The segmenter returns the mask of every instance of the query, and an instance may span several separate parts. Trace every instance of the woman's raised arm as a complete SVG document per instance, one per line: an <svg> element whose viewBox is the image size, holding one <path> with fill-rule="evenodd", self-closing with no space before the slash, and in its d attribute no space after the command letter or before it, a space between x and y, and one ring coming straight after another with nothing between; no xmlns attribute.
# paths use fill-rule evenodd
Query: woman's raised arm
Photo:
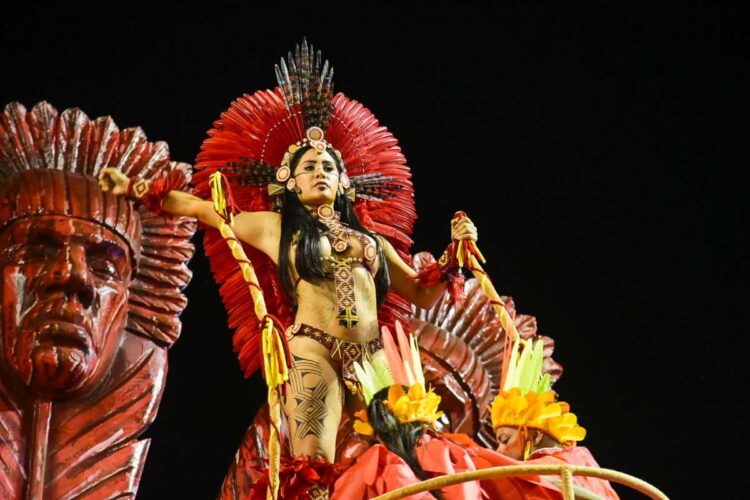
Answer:
<svg viewBox="0 0 750 500"><path fill-rule="evenodd" d="M389 242L383 238L379 238L385 254L391 281L391 288L398 294L418 307L423 308L429 308L434 305L446 288L446 283L442 282L431 285L420 285L418 278L418 273L403 260ZM452 240L477 240L477 229L468 217L463 217L451 221L451 234Z"/></svg>
<svg viewBox="0 0 750 500"><path fill-rule="evenodd" d="M194 217L210 227L217 228L222 219L214 211L212 202L201 199L187 192L172 190L164 197L161 207L163 211L176 215ZM131 178L115 168L108 167L101 170L98 177L100 185L104 191L111 191L117 195L130 195L129 190ZM151 181L144 180L146 187L143 191L148 192L151 187Z"/></svg>
<svg viewBox="0 0 750 500"><path fill-rule="evenodd" d="M235 223L233 229L237 238L263 252L275 262L277 261L280 236L280 215L273 212L242 212L234 217ZM163 198L161 209L165 212L180 216L194 217L207 226L217 229L223 220L214 209L213 202L205 200L183 191L171 190ZM102 169L99 175L99 183L104 191L111 191L118 195L127 195L130 183L130 178L117 169L109 167ZM147 185L146 192L150 186L150 181L145 181Z"/></svg>

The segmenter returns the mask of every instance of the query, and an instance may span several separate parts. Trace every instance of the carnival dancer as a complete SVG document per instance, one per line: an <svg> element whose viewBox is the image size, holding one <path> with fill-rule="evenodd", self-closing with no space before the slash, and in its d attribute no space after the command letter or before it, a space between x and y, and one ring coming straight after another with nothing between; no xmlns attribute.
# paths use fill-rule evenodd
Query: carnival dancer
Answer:
<svg viewBox="0 0 750 500"><path fill-rule="evenodd" d="M385 353L355 366L368 407L356 414L355 431L376 438L378 443L369 448L335 483L332 499L363 500L434 477L452 475L497 465L515 465L515 461L495 451L480 447L465 434L440 434L435 431L435 423L443 414L438 409L440 397L426 387L416 340L396 324L396 342L391 341L391 335L384 331ZM558 487L533 474L522 477L501 477L490 480L466 482L411 496L410 499L428 499L434 497L455 500L484 498L523 499L562 499L562 493Z"/></svg>
<svg viewBox="0 0 750 500"><path fill-rule="evenodd" d="M370 358L383 347L378 325L406 319L411 303L429 308L450 284L460 284L458 269L446 260L419 274L408 265L411 230L416 217L409 169L393 135L361 104L333 91L333 69L305 41L275 68L279 87L238 98L213 126L197 157L194 195L176 190L168 183L128 177L115 168L105 169L99 179L104 188L155 204L163 212L196 217L205 225L223 232L206 230L205 247L234 331L234 346L247 377L261 367L261 318L289 326L286 333L291 364L288 387L282 401L289 425L292 455L334 461L335 438L344 402L361 403L353 364ZM477 229L466 216L451 222L451 240L477 240ZM258 311L257 289L263 289L264 318L254 316ZM275 356L263 359L275 363Z"/></svg>
<svg viewBox="0 0 750 500"><path fill-rule="evenodd" d="M422 481L434 476L458 473L475 469L469 455L460 447L448 441L438 443L429 432L434 429L434 424L443 414L437 409L442 398L426 387L417 342L413 336L405 333L399 322L395 324L395 342L387 327L383 327L384 350L361 364L355 362L355 370L362 387L367 409L357 412L354 430L361 434L376 437L379 443L372 446L336 482L332 499L357 500L371 498L397 488ZM476 499L482 497L478 482L468 482L410 498Z"/></svg>
<svg viewBox="0 0 750 500"><path fill-rule="evenodd" d="M495 453L464 443L475 454L475 461L480 468L503 465L530 464L565 464L595 467L599 466L587 448L577 445L586 435L585 429L578 424L576 415L571 412L569 403L556 400L555 393L550 388L549 374L542 375L543 345L541 339L535 343L518 339L514 344L509 366L501 391L493 402L491 410L492 424L499 444L497 451L512 460L507 460ZM592 477L574 476L573 481L576 486L595 496L606 498L619 498L608 481ZM525 344L521 349L520 342Z"/></svg>

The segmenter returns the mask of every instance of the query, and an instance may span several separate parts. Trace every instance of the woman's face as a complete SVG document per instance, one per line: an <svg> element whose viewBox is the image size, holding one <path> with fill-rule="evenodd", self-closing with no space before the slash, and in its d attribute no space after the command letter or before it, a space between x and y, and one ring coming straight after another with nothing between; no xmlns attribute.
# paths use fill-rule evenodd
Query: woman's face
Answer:
<svg viewBox="0 0 750 500"><path fill-rule="evenodd" d="M518 442L523 439L522 436L517 427L507 426L500 426L495 431L498 444L497 451L507 456L516 460L523 460L523 454L525 443Z"/></svg>
<svg viewBox="0 0 750 500"><path fill-rule="evenodd" d="M313 149L310 149L303 154L294 170L294 179L301 192L298 193L299 199L303 204L313 206L334 203L339 185L339 175L334 158L326 151L320 153Z"/></svg>

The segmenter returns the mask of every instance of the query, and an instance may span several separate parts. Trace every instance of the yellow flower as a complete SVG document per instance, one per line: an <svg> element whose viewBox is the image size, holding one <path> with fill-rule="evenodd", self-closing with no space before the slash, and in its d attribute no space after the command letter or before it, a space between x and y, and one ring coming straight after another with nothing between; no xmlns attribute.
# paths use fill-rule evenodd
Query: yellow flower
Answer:
<svg viewBox="0 0 750 500"><path fill-rule="evenodd" d="M407 394L400 385L393 385L389 388L387 405L401 423L416 421L422 421L432 423L444 414L437 410L440 402L440 397L434 393L431 388L428 392L421 383L415 383L409 389Z"/></svg>
<svg viewBox="0 0 750 500"><path fill-rule="evenodd" d="M551 390L538 394L532 391L522 396L519 388L515 387L501 392L494 400L491 409L491 415L493 427L508 426L524 426L539 429L563 444L572 444L583 439L586 433L585 429L578 425L576 415L570 412L570 405L565 402L555 402L555 396Z"/></svg>
<svg viewBox="0 0 750 500"><path fill-rule="evenodd" d="M369 421L366 410L360 410L354 414L355 418L356 418L353 426L354 431L360 434L370 436L374 435L374 431L372 427L369 423Z"/></svg>

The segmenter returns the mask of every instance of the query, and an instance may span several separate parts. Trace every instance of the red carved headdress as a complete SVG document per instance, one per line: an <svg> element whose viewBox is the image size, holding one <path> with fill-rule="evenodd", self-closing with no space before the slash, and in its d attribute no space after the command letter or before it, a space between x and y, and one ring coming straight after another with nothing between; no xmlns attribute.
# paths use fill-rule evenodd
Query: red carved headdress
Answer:
<svg viewBox="0 0 750 500"><path fill-rule="evenodd" d="M333 68L304 40L288 57L289 65L283 58L275 70L279 87L243 96L232 103L210 130L196 161L195 194L203 198L210 198L209 176L218 170L224 171L232 188L235 207L243 211L268 211L280 208L269 191L291 145L304 142L311 127L316 127L325 133L325 141L339 152L355 194L354 208L364 226L386 237L403 258L409 259L410 235L416 218L410 170L394 136L382 126L368 109L340 93L333 95ZM209 229L205 235L205 247L229 317L229 326L235 329L234 346L246 377L255 372L260 366L259 330L249 291L237 264L219 233ZM275 265L261 252L245 245L246 254L254 262L268 310L286 324L292 323L292 309L280 286ZM411 309L406 301L389 292L379 312L380 324L391 324L395 319L405 320Z"/></svg>
<svg viewBox="0 0 750 500"><path fill-rule="evenodd" d="M155 418L166 379L166 349L180 336L180 314L188 302L182 290L192 277L187 265L195 250L190 240L198 224L189 217L158 217L124 197L102 191L95 177L103 167L115 166L127 175L150 179L159 176L171 176L173 185L184 190L190 179L190 165L170 160L168 145L163 142L149 142L141 128L119 129L109 115L90 120L82 110L74 108L60 112L44 101L28 110L18 102L9 103L0 114L0 232L22 218L51 215L82 219L110 228L129 245L134 262L128 293L128 320L110 372L91 393L70 398L28 400L28 395L10 388L7 377L0 378L0 497L18 499L27 495L48 498L135 498L150 440L138 438Z"/></svg>
<svg viewBox="0 0 750 500"><path fill-rule="evenodd" d="M163 142L149 142L141 128L118 129L110 116L90 120L81 109L74 108L59 112L47 102L39 102L29 112L21 103L13 102L6 106L0 120L0 228L20 217L29 215L60 214L86 218L111 228L128 242L137 258L137 270L129 286L129 305L127 330L169 346L178 338L181 329L180 314L188 302L182 290L188 283L192 274L186 265L195 250L190 240L196 229L195 220L185 217L164 218L134 207L127 199L101 191L95 179L102 167L113 166L132 177L153 178L159 176L172 176L178 188L186 188L190 180L190 165L170 160L168 145ZM86 197L70 198L70 192L86 193ZM46 195L25 196L35 191Z"/></svg>

